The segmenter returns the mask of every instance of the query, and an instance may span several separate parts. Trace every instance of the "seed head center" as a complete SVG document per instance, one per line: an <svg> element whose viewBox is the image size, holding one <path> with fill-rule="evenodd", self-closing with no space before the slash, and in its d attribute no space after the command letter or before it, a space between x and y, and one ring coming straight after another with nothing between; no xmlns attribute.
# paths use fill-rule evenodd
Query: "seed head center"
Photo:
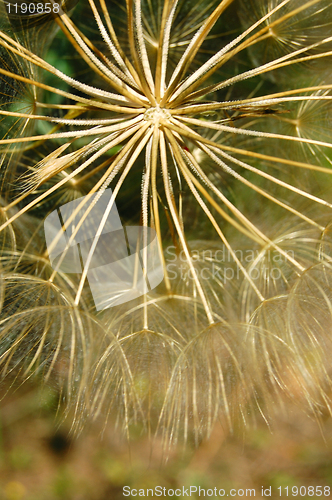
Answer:
<svg viewBox="0 0 332 500"><path fill-rule="evenodd" d="M167 119L171 118L171 115L168 110L164 108L160 108L158 104L156 107L152 107L146 110L144 117L145 120L154 122L155 123L159 123L160 119Z"/></svg>

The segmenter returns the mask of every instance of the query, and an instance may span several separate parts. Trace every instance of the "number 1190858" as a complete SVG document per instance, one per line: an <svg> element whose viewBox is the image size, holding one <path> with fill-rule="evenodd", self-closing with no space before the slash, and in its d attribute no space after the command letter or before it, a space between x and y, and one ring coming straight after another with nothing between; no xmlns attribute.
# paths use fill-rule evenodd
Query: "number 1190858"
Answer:
<svg viewBox="0 0 332 500"><path fill-rule="evenodd" d="M60 13L60 3L36 3L30 2L28 3L6 3L7 13L13 15L13 14L20 15L49 14L53 12L56 14Z"/></svg>
<svg viewBox="0 0 332 500"><path fill-rule="evenodd" d="M297 487L299 486L287 487L289 486L283 487L280 486L277 488L279 492L279 496L296 496L309 497L313 496L318 497L323 496L327 497L331 494L330 490L330 486L303 486Z"/></svg>

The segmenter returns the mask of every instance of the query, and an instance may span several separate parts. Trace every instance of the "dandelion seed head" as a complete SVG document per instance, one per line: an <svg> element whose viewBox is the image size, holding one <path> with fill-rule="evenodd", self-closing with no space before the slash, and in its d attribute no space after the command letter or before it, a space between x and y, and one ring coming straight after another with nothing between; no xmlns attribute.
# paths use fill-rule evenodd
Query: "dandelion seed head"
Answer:
<svg viewBox="0 0 332 500"><path fill-rule="evenodd" d="M53 60L43 43L47 26L14 32L4 20L0 32L1 152L2 317L3 373L15 368L26 377L39 370L49 376L58 364L71 399L93 416L115 413L129 436L130 426L141 420L148 433L162 432L166 444L191 435L198 442L204 434L209 434L219 416L231 430L237 417L247 426L247 415L257 413L266 419L264 400L299 394L316 411L322 398L329 405L322 378L328 374L328 360L324 357L329 341L324 329L330 319L330 224L332 209L330 192L331 166L331 83L325 67L331 60L332 7L326 0L234 0L187 2L180 0L129 0L123 3L90 0L79 4L70 17L66 12L51 22L67 60ZM61 222L63 231L72 230L72 238L109 187L124 224L137 224L154 229L164 275L164 283L130 303L96 312L87 275L107 219L106 215L91 236L93 241L82 273L67 273L51 267L42 228L45 217L69 202L84 197L78 223L71 214ZM61 258L65 259L70 247L68 243Z"/></svg>

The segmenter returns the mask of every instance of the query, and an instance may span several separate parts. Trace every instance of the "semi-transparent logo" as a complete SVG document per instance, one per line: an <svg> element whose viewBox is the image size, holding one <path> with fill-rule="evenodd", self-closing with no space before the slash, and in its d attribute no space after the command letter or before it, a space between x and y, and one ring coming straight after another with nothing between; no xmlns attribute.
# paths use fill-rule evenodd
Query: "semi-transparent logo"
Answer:
<svg viewBox="0 0 332 500"><path fill-rule="evenodd" d="M83 197L68 203L51 213L44 222L45 235L50 261L53 268L66 273L84 273L89 283L97 311L127 302L144 294L157 287L164 277L156 233L153 228L138 226L123 226L113 199L111 189L106 189L98 199Z"/></svg>

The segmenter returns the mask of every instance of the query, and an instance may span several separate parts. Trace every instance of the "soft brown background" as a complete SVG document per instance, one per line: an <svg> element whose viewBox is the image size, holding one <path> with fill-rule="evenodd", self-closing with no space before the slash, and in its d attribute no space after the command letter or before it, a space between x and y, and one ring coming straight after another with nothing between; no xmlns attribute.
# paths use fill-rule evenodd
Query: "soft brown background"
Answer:
<svg viewBox="0 0 332 500"><path fill-rule="evenodd" d="M39 390L30 382L9 395L4 395L7 388L2 386L0 449L0 500L113 500L124 499L122 488L125 484L133 488L153 488L158 485L168 488L196 485L206 488L256 488L256 498L260 498L261 487L272 487L272 498L279 498L278 486L332 486L332 421L328 414L322 415L319 422L305 414L294 405L288 403L285 412L280 412L271 418L271 429L264 422L258 422L256 428L248 428L244 433L238 432L233 435L225 435L221 425L216 426L211 439L200 443L197 449L189 444L185 451L181 448L172 450L166 463L161 443L156 440L151 450L151 443L137 428L136 435L129 446L110 421L101 436L102 420L88 426L77 439L70 435L69 423L60 423L56 416L57 405L54 393L46 389ZM298 495L298 498L310 499L314 497ZM199 496L191 496L195 500Z"/></svg>

